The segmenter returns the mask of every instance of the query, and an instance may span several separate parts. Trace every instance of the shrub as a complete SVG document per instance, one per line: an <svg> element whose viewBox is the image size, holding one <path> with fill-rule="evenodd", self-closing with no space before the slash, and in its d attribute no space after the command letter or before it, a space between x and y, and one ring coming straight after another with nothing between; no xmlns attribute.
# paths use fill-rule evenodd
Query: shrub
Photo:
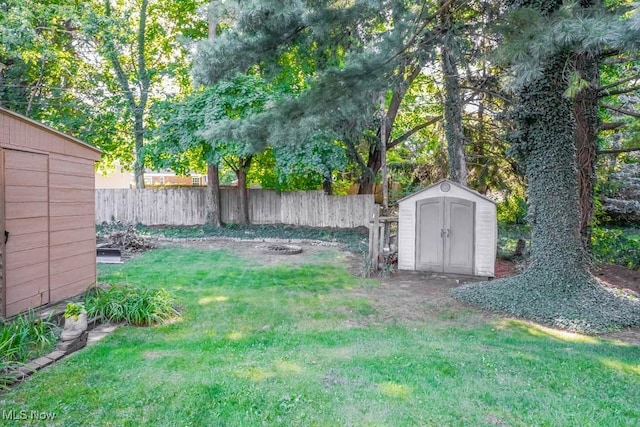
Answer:
<svg viewBox="0 0 640 427"><path fill-rule="evenodd" d="M97 317L103 321L122 322L139 326L146 326L163 322L179 314L174 297L169 294L165 289L158 289L135 288L127 285L115 285L107 288L96 287L89 291L85 299L85 305L89 317Z"/></svg>
<svg viewBox="0 0 640 427"><path fill-rule="evenodd" d="M497 218L500 223L509 224L526 224L527 203L523 196L515 194L507 197L500 203L497 206Z"/></svg>
<svg viewBox="0 0 640 427"><path fill-rule="evenodd" d="M624 266L633 269L640 269L640 244L632 238L626 235L622 229L594 227L592 231L591 241L592 249L592 253L595 259L600 262L616 264Z"/></svg>
<svg viewBox="0 0 640 427"><path fill-rule="evenodd" d="M32 310L19 316L10 322L0 325L0 355L2 360L25 361L42 353L55 343L57 336L58 327L48 319L41 319L36 317Z"/></svg>
<svg viewBox="0 0 640 427"><path fill-rule="evenodd" d="M36 318L33 310L19 316L10 322L0 324L0 390L5 389L16 380L14 369L24 362L39 356L49 350L57 340L58 327L48 319Z"/></svg>

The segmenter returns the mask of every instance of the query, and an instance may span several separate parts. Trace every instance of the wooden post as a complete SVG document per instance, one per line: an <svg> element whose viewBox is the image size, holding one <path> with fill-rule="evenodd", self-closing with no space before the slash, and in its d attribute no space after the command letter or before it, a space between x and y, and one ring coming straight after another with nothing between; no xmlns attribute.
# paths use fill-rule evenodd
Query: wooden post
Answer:
<svg viewBox="0 0 640 427"><path fill-rule="evenodd" d="M384 222L383 243L383 249L386 250L390 250L390 235L391 221L392 220L388 219Z"/></svg>
<svg viewBox="0 0 640 427"><path fill-rule="evenodd" d="M383 93L381 105L380 151L381 155L381 166L382 184L383 206L385 211L385 215L387 215L388 203L389 198L388 191L388 184L387 161L386 157L387 143L387 118L385 102L385 94Z"/></svg>
<svg viewBox="0 0 640 427"><path fill-rule="evenodd" d="M377 269L381 269L384 263L384 249L385 243L384 236L385 222L380 222L377 230L378 238L378 247L376 263Z"/></svg>
<svg viewBox="0 0 640 427"><path fill-rule="evenodd" d="M374 205L373 215L369 230L369 254L368 254L371 265L374 270L376 270L380 267L378 265L379 251L380 224L379 220L380 214L380 205Z"/></svg>

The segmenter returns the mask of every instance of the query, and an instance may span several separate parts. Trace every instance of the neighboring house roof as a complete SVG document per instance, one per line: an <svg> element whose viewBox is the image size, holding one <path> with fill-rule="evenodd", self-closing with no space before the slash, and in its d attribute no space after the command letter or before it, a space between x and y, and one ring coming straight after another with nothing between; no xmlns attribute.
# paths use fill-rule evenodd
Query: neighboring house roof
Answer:
<svg viewBox="0 0 640 427"><path fill-rule="evenodd" d="M491 202L491 203L496 204L495 201L483 195L478 192L456 182L447 179L443 179L425 188L403 198L397 201L397 204L407 199L412 198L421 193L426 192L444 182L446 182L468 192L474 195Z"/></svg>
<svg viewBox="0 0 640 427"><path fill-rule="evenodd" d="M15 112L2 107L0 107L0 113L10 116L14 118L28 123L49 132L56 134L56 135L76 144L80 145L91 150L92 150L101 155L102 151L99 149L76 138L62 132L56 130L44 124L34 120Z"/></svg>

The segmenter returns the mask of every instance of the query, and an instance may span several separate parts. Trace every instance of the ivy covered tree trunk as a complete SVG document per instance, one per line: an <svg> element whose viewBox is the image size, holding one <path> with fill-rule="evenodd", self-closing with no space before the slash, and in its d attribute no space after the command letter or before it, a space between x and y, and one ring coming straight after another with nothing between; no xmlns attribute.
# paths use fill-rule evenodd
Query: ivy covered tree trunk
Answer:
<svg viewBox="0 0 640 427"><path fill-rule="evenodd" d="M527 191L529 206L529 218L532 234L530 272L535 275L540 274L548 281L561 276L564 287L581 286L588 273L585 254L580 239L578 184L576 172L576 150L574 144L575 127L570 100L563 96L566 86L563 76L566 55L560 54L546 68L545 75L522 89L514 116L519 135L512 140L512 149L523 165L529 185Z"/></svg>
<svg viewBox="0 0 640 427"><path fill-rule="evenodd" d="M589 273L586 253L582 245L580 233L580 213L576 147L576 130L572 101L564 96L568 86L566 78L568 51L560 51L547 58L539 77L522 85L516 94L515 105L509 116L516 126L509 139L512 152L523 166L528 182L528 220L531 226L531 243L530 262L526 271L520 275L480 285L474 284L455 289L452 294L462 300L482 307L577 331L602 332L614 327L640 325L640 304L628 298L617 296L603 288ZM547 0L528 1L514 0L517 5L533 5L546 14L556 10L562 2Z"/></svg>

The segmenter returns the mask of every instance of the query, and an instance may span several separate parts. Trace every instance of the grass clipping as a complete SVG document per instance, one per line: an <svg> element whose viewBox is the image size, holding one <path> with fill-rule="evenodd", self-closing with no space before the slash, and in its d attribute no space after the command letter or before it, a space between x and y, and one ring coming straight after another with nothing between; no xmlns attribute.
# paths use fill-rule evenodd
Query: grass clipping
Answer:
<svg viewBox="0 0 640 427"><path fill-rule="evenodd" d="M546 277L542 272L529 270L522 274L508 278L494 281L473 283L456 288L451 291L453 297L467 303L492 311L512 315L555 327L582 333L602 333L628 326L640 326L640 299L634 294L603 286L592 276L587 274L569 277Z"/></svg>

